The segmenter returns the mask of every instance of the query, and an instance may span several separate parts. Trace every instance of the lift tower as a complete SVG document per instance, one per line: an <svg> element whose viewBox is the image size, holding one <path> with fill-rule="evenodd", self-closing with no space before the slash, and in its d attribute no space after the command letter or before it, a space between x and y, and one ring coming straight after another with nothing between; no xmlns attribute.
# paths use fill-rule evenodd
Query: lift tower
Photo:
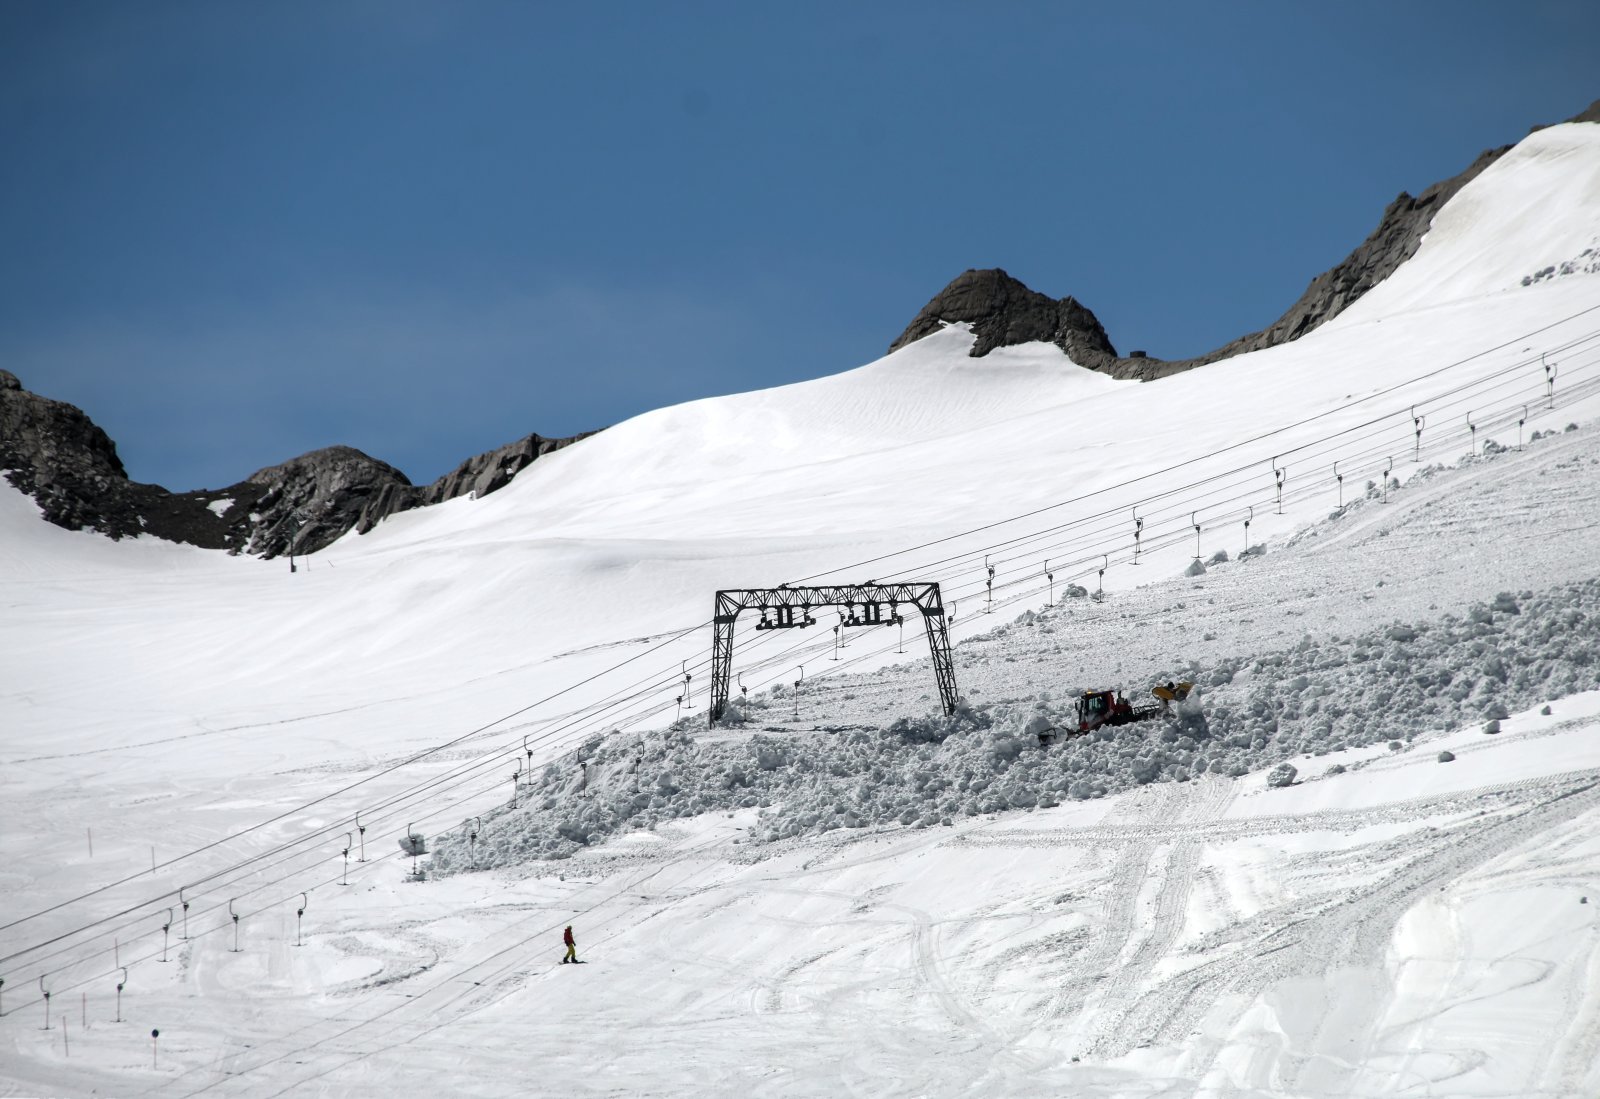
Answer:
<svg viewBox="0 0 1600 1099"><path fill-rule="evenodd" d="M938 583L910 583L878 584L870 582L856 585L801 587L784 585L776 588L721 590L715 595L710 721L713 725L722 717L728 700L736 621L741 611L758 608L762 616L756 630L803 628L816 624L811 612L821 607L842 607L848 612L841 623L842 627L896 624L903 621L901 607L915 608L923 617L944 713L954 713L958 697L946 621Z"/></svg>

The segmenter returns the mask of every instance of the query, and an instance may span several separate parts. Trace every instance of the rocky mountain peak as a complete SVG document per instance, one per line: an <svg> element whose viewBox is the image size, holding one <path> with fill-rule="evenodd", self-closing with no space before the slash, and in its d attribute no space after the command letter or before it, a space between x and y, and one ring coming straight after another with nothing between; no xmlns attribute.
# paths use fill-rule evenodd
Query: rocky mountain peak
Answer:
<svg viewBox="0 0 1600 1099"><path fill-rule="evenodd" d="M1055 342L1076 364L1101 369L1115 362L1118 356L1104 329L1093 313L1073 297L1055 299L1031 289L1002 269L970 269L953 280L930 301L889 348L892 352L951 323L970 323L977 338L971 354L980 358L996 348L1031 342Z"/></svg>

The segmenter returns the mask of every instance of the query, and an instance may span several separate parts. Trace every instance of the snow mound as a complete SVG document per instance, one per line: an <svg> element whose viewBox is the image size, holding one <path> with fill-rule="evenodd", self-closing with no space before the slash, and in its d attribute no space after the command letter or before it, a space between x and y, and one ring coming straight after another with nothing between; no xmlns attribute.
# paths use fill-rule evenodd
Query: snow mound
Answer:
<svg viewBox="0 0 1600 1099"><path fill-rule="evenodd" d="M1415 738L1600 686L1600 579L1542 592L1505 593L1459 617L1393 626L1346 639L1307 640L1289 651L1224 661L1199 673L1209 699L1161 721L1100 729L1091 735L1042 746L1035 734L1041 723L1071 728L1070 715L1046 702L964 707L953 717L900 718L881 728L857 726L799 736L699 737L688 719L664 733L611 736L545 769L522 806L489 814L475 850L461 833L440 837L434 867L443 873L568 857L584 847L681 817L753 808L763 811L751 838L767 842L836 830L896 825L926 827L982 814L1047 807L1157 782L1184 782L1208 773L1236 777L1275 767L1268 785L1289 785L1298 773L1288 760L1388 742L1398 751ZM739 717L751 722L785 701L772 693L751 699Z"/></svg>

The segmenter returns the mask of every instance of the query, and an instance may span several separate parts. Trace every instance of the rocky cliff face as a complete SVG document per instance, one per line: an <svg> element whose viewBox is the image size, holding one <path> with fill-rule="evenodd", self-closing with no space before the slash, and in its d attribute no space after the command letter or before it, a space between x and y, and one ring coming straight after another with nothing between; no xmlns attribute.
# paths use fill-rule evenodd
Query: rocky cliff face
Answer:
<svg viewBox="0 0 1600 1099"><path fill-rule="evenodd" d="M364 534L387 515L468 494L484 495L503 488L526 464L591 434L553 440L535 434L472 459L429 486L413 486L402 472L351 447L324 448L256 472L226 489L179 493L129 480L111 439L77 407L30 393L10 372L0 371L0 469L13 486L35 498L47 520L65 528L94 530L116 539L141 533L204 547L269 556L315 552L354 529Z"/></svg>
<svg viewBox="0 0 1600 1099"><path fill-rule="evenodd" d="M1462 173L1431 186L1415 197L1403 191L1386 209L1375 231L1342 262L1313 279L1303 295L1273 324L1199 357L1181 360L1163 360L1145 357L1118 357L1105 332L1092 313L1073 298L1052 299L1030 289L1001 270L968 270L935 296L891 346L891 352L940 328L942 322L970 322L978 338L971 354L979 358L997 347L1035 341L1053 341L1078 364L1120 378L1155 379L1236 355L1290 342L1336 317L1415 254L1436 213L1465 186L1513 147L1509 145L1483 152ZM1599 100L1566 122L1600 122Z"/></svg>

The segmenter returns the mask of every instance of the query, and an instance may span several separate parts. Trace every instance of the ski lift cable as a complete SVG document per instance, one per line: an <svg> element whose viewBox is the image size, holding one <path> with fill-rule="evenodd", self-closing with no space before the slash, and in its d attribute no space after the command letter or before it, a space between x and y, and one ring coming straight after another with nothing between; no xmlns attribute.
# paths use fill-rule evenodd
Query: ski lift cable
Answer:
<svg viewBox="0 0 1600 1099"><path fill-rule="evenodd" d="M1010 587L1010 584L1005 584L1005 582L1002 582L1003 587ZM1582 365L1586 365L1586 363L1579 363L1579 369ZM679 634L678 637L682 637L682 633ZM1486 424L1491 421L1485 421L1485 425ZM1568 397L1568 395L1563 395L1563 397ZM695 666L699 668L699 664ZM1479 380L1482 381L1482 379ZM1571 389L1570 392L1571 395Z"/></svg>
<svg viewBox="0 0 1600 1099"><path fill-rule="evenodd" d="M485 770L498 765L506 755L520 753L523 746L519 745L478 759L451 772L391 795L387 799L372 803L371 808L362 810L369 813L369 821L382 821L409 810L401 807L422 796L438 797L441 785L459 786L458 774L465 769ZM342 825L342 819L314 833L309 833L245 860L215 870L186 884L186 890L206 885L213 889L226 887L215 884L220 878L233 882L260 872L261 866L245 875L238 873L247 866L257 864L284 850L307 847L337 832ZM146 901L79 926L0 958L0 962L10 962L57 942L76 936L116 918L148 909L154 901ZM632 698L646 695L656 688L648 686L635 692ZM292 854L266 866L276 866L297 856ZM91 942L111 934L111 929L92 937ZM170 896L171 890L156 895L156 901ZM761 644L770 639L757 636L753 643ZM143 917L137 917L128 923L136 927ZM676 675L669 675L667 679L676 683ZM698 669L705 662L698 662L694 665ZM748 634L744 644L751 644Z"/></svg>
<svg viewBox="0 0 1600 1099"><path fill-rule="evenodd" d="M845 663L847 665L856 663L860 660L868 659L872 655L889 651L886 645L882 650L878 650L878 653L864 654L858 657L853 658ZM824 677L828 674L828 670L824 668L824 672L818 673L818 678ZM1298 492L1309 494L1310 490L1302 487ZM1002 602L1010 603L1012 599L1007 599ZM1032 593L1019 593L1019 598L1026 594ZM1034 587L1037 588L1036 584Z"/></svg>
<svg viewBox="0 0 1600 1099"><path fill-rule="evenodd" d="M1027 561L1047 551L1053 558L1080 546L1095 547L1125 540L1124 523L1114 521L1075 537L1046 543L1043 534L1025 542L1017 540L1018 552L1002 560L1012 562ZM1171 515L1153 524L1147 522L1145 530L1159 530L1163 524L1187 523L1181 518L1183 509L1200 509L1208 513L1202 522L1215 522L1219 510L1242 507L1244 501L1259 500L1253 489L1247 488L1230 496L1217 495L1229 487L1218 485L1206 494L1175 502L1170 509L1158 510L1154 515ZM1358 477L1365 472L1377 472L1377 465L1370 467L1359 464L1367 460L1395 454L1401 447L1400 440L1392 440L1390 445L1376 445L1360 451L1341 450L1338 461L1345 466L1345 477ZM1516 423L1521 414L1518 404L1483 421L1478 426L1491 430ZM1313 483L1323 485L1335 483L1319 476ZM1455 434L1439 435L1435 439L1454 440ZM1297 483L1302 487L1308 482L1301 478ZM1086 552L1086 558L1097 554Z"/></svg>
<svg viewBox="0 0 1600 1099"><path fill-rule="evenodd" d="M482 993L481 984L526 963L526 952L529 944L558 930L569 917L564 916L561 920L517 938L483 958L439 978L410 997L398 1000L367 1017L355 1021L336 1033L325 1035L297 1049L269 1055L257 1063L233 1069L229 1076L215 1080L185 1094L184 1099L190 1099L232 1079L261 1070L291 1057L300 1057L312 1050L376 1024L407 1008L420 1008L420 999L432 993L458 986L444 1003L427 1003L425 1010L436 1015L463 999L475 998ZM696 858L718 841L713 838L686 849L676 857L612 889L579 910L580 915L594 912L670 869ZM463 975L475 973L498 961L500 965L491 972L480 974L481 980L475 984L463 980ZM324 1018L297 1028L287 1039L317 1029L328 1021ZM464 1015L436 1021L426 1029L434 1029L455 1023ZM312 1077L294 1081L277 1094L283 1094L307 1084ZM173 1080L210 1068L210 1064L197 1064ZM416 1035L415 1026L407 1025L407 1036ZM693 877L710 872L702 867Z"/></svg>
<svg viewBox="0 0 1600 1099"><path fill-rule="evenodd" d="M238 879L234 876L246 866L261 863L286 849L303 848L325 840L327 836L338 832L343 826L343 818L315 832L304 834L290 841L246 859L215 870L185 883L185 888L191 889L203 886L218 887L213 884L220 878ZM171 890L167 889L149 899L137 903L126 908L1 957L0 963L12 962L44 947L81 934L103 923L147 909L156 901L171 896ZM384 812L391 804L398 806L421 796L435 794L437 786L455 776L451 773L447 773L373 803L369 821L383 821L405 810L397 808ZM468 765L483 768L498 766L509 749L497 752L488 758L481 758ZM515 753L521 753L520 743L515 749ZM175 859L161 865L165 866L179 860ZM651 688L647 688L637 694L647 693Z"/></svg>
<svg viewBox="0 0 1600 1099"><path fill-rule="evenodd" d="M1209 482L1233 476L1247 476L1260 470L1260 458L1252 461L1189 483L1154 493L1142 495L1135 503L1142 508L1153 502L1181 494ZM1321 446L1333 440L1395 419L1400 413L1390 412L1332 434L1307 441L1294 448L1285 451L1283 456L1298 455L1314 446ZM1514 375L1513 381L1519 380L1526 382L1528 363L1521 363L1511 367L1503 368L1486 378L1478 378L1436 395L1421 403L1431 405L1446 396L1451 396L1460 391L1468 391L1506 375ZM1013 541L1031 536L1026 532L1014 538L994 545L980 546L970 551L895 571L909 575L925 569L930 565L936 566L945 562L963 559L972 560L985 552L993 552L995 548L1004 547ZM1094 513L1074 519L1060 525L1059 529L1065 529L1098 519L1118 517L1123 504L1114 504ZM975 528L975 532L984 531L1035 515L1041 510L1046 510L1076 501L1068 500L1012 518L1000 520L981 528ZM1140 477L1085 494L1077 499L1083 499L1129 485ZM895 551L881 559L893 558L922 547L915 547L911 550ZM1192 465L1212 455L1202 455L1181 465ZM922 545L927 546L951 539L947 538ZM1590 338L1600 338L1599 330ZM959 538L965 535L957 535L950 538ZM875 558L870 564L880 560Z"/></svg>
<svg viewBox="0 0 1600 1099"><path fill-rule="evenodd" d="M446 1022L449 1022L447 1021L443 1022L439 1022L441 1023L436 1025L446 1025ZM322 1075L322 1073L318 1073L318 1075ZM357 1025L364 1025L362 1024L354 1024ZM317 1043L318 1046L321 1043Z"/></svg>
<svg viewBox="0 0 1600 1099"><path fill-rule="evenodd" d="M482 731L480 730L474 730L472 733L466 734L462 737L458 738L454 741L448 742L446 744L437 746L427 751L395 765L389 770L394 770L404 766L411 762L415 762L420 759L432 754L451 744L458 743L462 740L466 739L472 736L477 735ZM670 639L666 642L663 642L661 646L657 646L656 648L664 647L666 645L681 639L682 637L687 635L688 633L692 633L695 629L704 628L703 622L700 626L692 627L689 629L681 632ZM502 718L495 722L490 723L490 725L483 728L491 728L495 725L501 724L504 721L509 719L517 714L525 712L530 709L539 704L540 703L534 703L520 710L516 711L504 718ZM317 800L307 805L316 804L321 801L326 800L331 797L337 796L341 793L346 792L344 789L340 791L336 791ZM608 674L616 669L613 667L597 673L594 676L590 677L590 680L597 678L602 675ZM15 921L11 924L5 925L6 927L13 926L17 923L22 922L27 919L32 918L32 916L27 917L23 917L21 920ZM581 682L587 682L588 680L584 681L580 681L580 684L576 684L572 685L560 692L557 692L557 694L563 693L567 690L569 690L576 686L581 684ZM367 780L363 780L363 782L379 777L384 772L380 772L372 776L369 776ZM188 856L179 856L177 859L169 860L169 863L179 861L184 857ZM637 654L634 658L630 658L630 661L634 659L647 654ZM255 829L252 829L239 833L239 835L248 834L248 831ZM291 814L300 810L289 810L288 813ZM202 848L197 850L195 854L208 848ZM1572 343L1578 343L1583 342L1580 340L1576 340ZM217 841L217 843L226 842L226 839L221 841ZM110 888L111 886L102 887L102 891L106 888ZM112 887L113 886L121 883L112 883ZM1400 386L1390 387L1393 388L1400 388ZM1401 385L1409 384L1411 383L1401 383ZM258 825L253 827L260 827L264 825ZM1303 444L1302 448L1305 446L1310 444ZM1371 399L1370 398L1363 398L1363 400ZM65 903L73 903L70 901L68 902L62 902ZM1482 379L1478 380L1481 384ZM623 664L627 663L628 661L624 661ZM43 913L37 913L34 915L41 914ZM1359 401L1352 403L1360 403ZM359 784L352 784L354 785L360 785ZM1600 308L1599 306L1594 308ZM208 845L209 847L214 845ZM266 823L271 823L269 822L263 822ZM1415 381L1416 379L1411 380ZM302 809L305 807L301 807Z"/></svg>
<svg viewBox="0 0 1600 1099"><path fill-rule="evenodd" d="M1124 536L1123 525L1115 508L1094 515L1032 534L1020 535L1002 544L1025 550L1006 559L1011 561L1026 560L1047 550L1054 556L1059 550L1077 545L1105 545L1093 537L1096 533L1112 535L1116 540ZM1069 529L1085 520L1103 516L1109 518L1109 522L1104 523L1096 530L1086 531L1076 537L1042 545L1044 538L1050 534ZM1378 445L1354 454L1348 450L1328 450L1328 454L1337 453L1340 461L1348 463L1363 454L1391 454L1399 451L1399 443L1389 446ZM1153 514L1160 514L1164 511L1176 515L1205 498L1192 496L1187 499L1178 499ZM966 562L970 563L984 548L993 551L997 546L979 548L966 555L959 555L945 559L937 564ZM1515 416L1509 407L1494 426L1506 426L1516 421ZM1217 504L1205 503L1206 510L1211 510ZM1254 471L1258 466L1244 467L1246 471ZM1406 449L1411 449L1411 442L1406 440ZM924 571L907 569L907 573ZM1221 491L1220 487L1212 491Z"/></svg>
<svg viewBox="0 0 1600 1099"><path fill-rule="evenodd" d="M861 654L860 656L852 658L849 661L845 662L846 666L856 663L860 660L868 659L873 655L877 655L880 653L889 651L886 645L883 650L878 650L878 652L874 653ZM827 673L826 669L818 675L819 678L824 677ZM1017 598L1021 598L1027 594L1033 594L1031 593L1018 593ZM1009 603L1013 600L1008 598L1002 601L1004 603ZM1302 489L1301 491L1310 491L1308 490Z"/></svg>
<svg viewBox="0 0 1600 1099"><path fill-rule="evenodd" d="M1177 463L1075 497L1045 505L1017 515L977 526L966 531L931 540L905 551L899 551L820 571L789 583L802 584L818 578L871 565L910 552L986 531L1021 519L1028 518L1074 503L1175 472L1205 459L1220 456L1269 439L1427 380L1586 315L1600 310L1600 304L1579 311L1506 341L1341 405ZM1528 362L1520 362L1516 366L1527 367Z"/></svg>
<svg viewBox="0 0 1600 1099"><path fill-rule="evenodd" d="M337 789L159 864L158 869L173 865L195 855L253 833L362 786L461 743L520 714L596 680L651 653L663 649L709 624L708 620L658 644L645 652L635 654L606 669L591 674L531 703L450 740L413 754L405 759ZM0 925L1 932L143 876L142 871L14 919Z"/></svg>

